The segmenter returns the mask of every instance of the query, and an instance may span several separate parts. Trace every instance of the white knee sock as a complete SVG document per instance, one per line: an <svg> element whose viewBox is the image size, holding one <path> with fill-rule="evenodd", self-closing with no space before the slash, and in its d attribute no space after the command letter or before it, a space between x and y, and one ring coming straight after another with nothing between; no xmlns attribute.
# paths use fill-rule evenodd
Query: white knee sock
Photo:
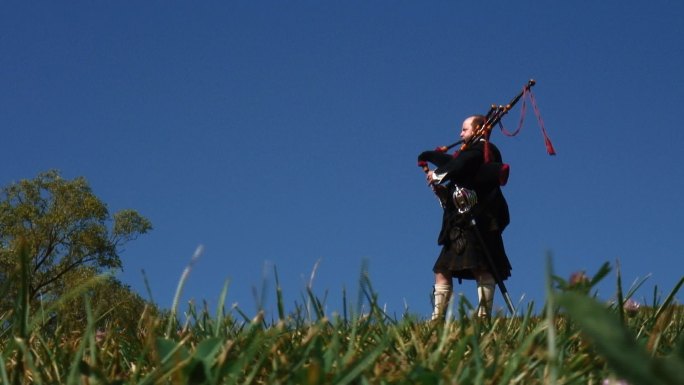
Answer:
<svg viewBox="0 0 684 385"><path fill-rule="evenodd" d="M488 280L482 280L477 283L478 304L478 308L477 313L478 317L482 317L486 318L491 317L491 311L492 311L495 288L495 283Z"/></svg>
<svg viewBox="0 0 684 385"><path fill-rule="evenodd" d="M449 304L452 293L452 286L444 284L435 284L433 289L434 303L434 307L432 315L432 320L444 318Z"/></svg>

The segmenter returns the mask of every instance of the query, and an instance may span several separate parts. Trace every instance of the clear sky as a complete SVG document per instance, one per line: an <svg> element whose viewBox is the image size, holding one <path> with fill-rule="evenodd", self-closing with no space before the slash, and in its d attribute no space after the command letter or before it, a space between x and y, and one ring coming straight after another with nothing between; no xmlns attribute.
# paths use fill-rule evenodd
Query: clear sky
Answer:
<svg viewBox="0 0 684 385"><path fill-rule="evenodd" d="M624 286L650 274L637 299L652 299L655 286L666 296L684 274L681 191L684 186L680 152L684 141L680 116L684 95L684 3L680 1L607 1L568 2L352 1L287 1L176 2L162 1L4 2L0 4L0 184L5 185L56 168L67 178L84 176L112 212L131 207L153 221L154 231L127 245L122 255L124 270L117 277L147 297L142 270L147 274L155 302L169 307L182 272L199 244L205 247L185 286L183 302L193 299L215 306L225 281L229 281L227 305L237 303L251 315L265 286L265 308L273 309L275 298L273 267L277 268L287 308L301 302L314 265L319 262L313 286L330 311L340 311L343 287L355 303L360 270L365 260L380 301L390 312L428 315L441 211L415 161L419 152L455 141L464 117L509 101L531 77L538 81L533 91L558 156L547 156L534 114L529 110L520 135L511 139L496 131L492 136L512 170L505 192L513 220L503 236L514 270L507 286L515 302L543 301L545 255L552 253L555 272L564 278L581 269L592 275L604 262L620 261ZM615 296L615 273L599 287L599 296L607 300ZM503 121L509 131L517 127L520 104ZM473 281L454 288L475 300ZM504 306L498 293L495 307Z"/></svg>

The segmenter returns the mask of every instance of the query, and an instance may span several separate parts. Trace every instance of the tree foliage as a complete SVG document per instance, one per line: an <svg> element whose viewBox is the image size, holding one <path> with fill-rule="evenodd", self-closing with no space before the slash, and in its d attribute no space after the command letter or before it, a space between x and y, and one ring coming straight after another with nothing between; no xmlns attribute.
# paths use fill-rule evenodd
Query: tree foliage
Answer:
<svg viewBox="0 0 684 385"><path fill-rule="evenodd" d="M76 331L85 331L89 321L93 322L93 327L98 330L108 330L131 342L140 337L141 329L148 326L143 320L159 316L160 312L157 306L144 299L111 275L99 275L92 266L80 266L67 273L65 281L71 286L62 288L57 293L60 297L59 305L52 313L47 315L50 324L67 330ZM90 306L92 319L90 321L85 310L86 306Z"/></svg>
<svg viewBox="0 0 684 385"><path fill-rule="evenodd" d="M123 245L152 229L150 221L133 210L123 210L110 215L106 205L93 193L85 178L81 177L70 180L63 179L58 171L52 170L40 174L34 179L20 181L3 188L0 194L0 281L10 288L20 266L16 250L19 240L26 242L29 252L29 283L28 292L31 301L39 297L50 299L57 296L73 285L69 282L68 276L86 267L95 274L104 270L122 268L120 256Z"/></svg>

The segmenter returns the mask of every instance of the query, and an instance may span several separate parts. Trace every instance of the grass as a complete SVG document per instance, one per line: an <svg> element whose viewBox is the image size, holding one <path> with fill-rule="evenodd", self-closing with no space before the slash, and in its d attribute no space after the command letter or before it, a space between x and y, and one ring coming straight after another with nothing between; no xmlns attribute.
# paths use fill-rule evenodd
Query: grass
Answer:
<svg viewBox="0 0 684 385"><path fill-rule="evenodd" d="M653 302L636 310L626 308L636 287L623 294L619 269L617 273L617 303L600 303L590 294L592 287L611 270L606 263L592 279L570 284L554 276L549 258L545 309L538 315L533 313L534 303L510 317L498 316L488 321L477 321L471 318L472 306L463 299L453 305L453 313L445 322L433 323L415 315L405 314L399 319L388 316L377 303L377 296L366 274L360 275L359 300L369 312L361 314L361 303L349 307L344 292L344 315L325 316L321 302L309 285L304 296L307 302L287 315L276 275L277 320L267 322L262 311L250 317L239 309L225 307L227 284L214 314L210 314L207 306L188 305L183 322L177 315L177 300L170 312L155 316L143 311L136 330L94 329L97 314L87 305L88 325L84 330L67 330L59 325L49 330L43 327L39 313L31 310L23 290L19 294L15 311L0 316L4 332L0 336L0 379L3 384L430 384L597 384L619 383L662 385L684 384L684 307L675 303L675 297L684 282L684 276L661 302L655 291Z"/></svg>

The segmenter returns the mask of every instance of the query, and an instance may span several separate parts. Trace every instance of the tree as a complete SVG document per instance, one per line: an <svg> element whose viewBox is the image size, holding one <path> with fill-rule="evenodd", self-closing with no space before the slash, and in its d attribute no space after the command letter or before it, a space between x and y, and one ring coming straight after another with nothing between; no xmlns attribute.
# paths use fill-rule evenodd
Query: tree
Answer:
<svg viewBox="0 0 684 385"><path fill-rule="evenodd" d="M150 323L145 320L154 319L161 313L156 305L144 299L129 287L112 276L102 276L97 274L94 268L87 266L80 266L67 273L65 278L72 287L63 288L68 291L73 290L73 286L79 286L86 289L78 290L77 295L70 295L68 299L60 302L55 314L49 314L48 317L63 329L71 331L84 331L89 321L85 310L87 301L91 309L93 327L100 331L104 330L116 334L119 341L126 341L128 345L134 344L140 340L144 330ZM60 292L59 296L68 294Z"/></svg>
<svg viewBox="0 0 684 385"><path fill-rule="evenodd" d="M16 248L22 239L28 248L29 264L28 294L31 301L40 297L49 299L61 293L71 285L67 278L69 274L83 267L87 267L98 273L104 270L122 268L120 256L123 245L152 229L150 221L133 210L123 210L110 215L106 205L94 195L86 180L82 176L71 180L63 179L58 171L52 170L40 174L33 180L22 180L3 188L0 194L0 282L7 284L16 278L20 263ZM5 295L5 301L13 301ZM9 284L9 288L17 286Z"/></svg>

